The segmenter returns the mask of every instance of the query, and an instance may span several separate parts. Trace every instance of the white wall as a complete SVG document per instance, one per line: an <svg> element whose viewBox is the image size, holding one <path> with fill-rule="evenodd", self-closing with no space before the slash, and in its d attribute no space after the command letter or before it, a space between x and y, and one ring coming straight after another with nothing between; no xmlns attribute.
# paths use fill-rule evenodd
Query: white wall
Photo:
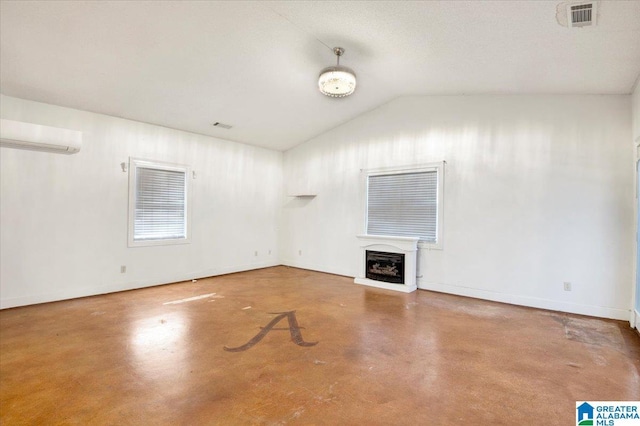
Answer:
<svg viewBox="0 0 640 426"><path fill-rule="evenodd" d="M314 199L284 198L281 258L285 264L351 276L357 275L360 255L355 235L364 232L364 182L360 169L419 164L445 160L444 249L420 253L421 287L436 290L537 307L628 320L633 271L634 189L633 158L628 146L631 138L631 100L629 96L434 96L400 98L284 153L284 180L287 192L317 192ZM563 281L572 282L572 292L563 291Z"/></svg>
<svg viewBox="0 0 640 426"><path fill-rule="evenodd" d="M362 169L417 164L446 160L444 250L420 253L421 287L507 302L628 320L634 259L628 247L634 247L634 174L628 142L640 133L640 95L637 87L633 96L525 96L409 97L398 99L295 148L283 155L277 152L118 118L1 96L1 117L84 131L84 145L80 153L69 156L0 148L0 307L6 307L116 291L272 265L280 263L355 277L360 258L355 235L364 232L364 201ZM188 164L198 173L193 183L193 233L191 245L127 248L127 176L118 165L130 156ZM319 194L314 198L283 197L282 182L287 192ZM562 291L563 280L574 284L571 292ZM127 273L120 274L120 265L127 265Z"/></svg>
<svg viewBox="0 0 640 426"><path fill-rule="evenodd" d="M633 144L634 151L636 154L636 161L640 161L640 148L637 147L640 143L640 80L636 81L635 89L632 95L632 102ZM637 241L636 248L636 262L634 266L636 271L635 284L634 311L631 318L631 324L640 330L640 277L637 266L640 265L640 250L637 249L640 245L640 240L638 236L640 232L636 234ZM640 201L640 196L636 201L636 232L637 230L637 224L640 223L640 209L638 205ZM640 177L637 177L637 187L640 186Z"/></svg>
<svg viewBox="0 0 640 426"><path fill-rule="evenodd" d="M277 224L279 220L282 180L282 153L122 119L3 96L0 100L2 118L79 130L84 133L83 148L78 154L65 155L0 148L1 181L0 204L0 306L8 307L134 288L279 264L277 248ZM130 156L189 165L198 173L192 183L192 243L184 245L127 248L128 175L119 168ZM126 265L127 273L120 274L120 265Z"/></svg>

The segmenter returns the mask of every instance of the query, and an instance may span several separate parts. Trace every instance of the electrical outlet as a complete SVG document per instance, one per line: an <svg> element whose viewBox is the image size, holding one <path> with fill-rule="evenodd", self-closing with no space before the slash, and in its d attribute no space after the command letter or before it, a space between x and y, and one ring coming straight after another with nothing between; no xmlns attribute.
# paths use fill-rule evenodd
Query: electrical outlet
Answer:
<svg viewBox="0 0 640 426"><path fill-rule="evenodd" d="M255 251L254 253L254 257L255 255L257 257L258 255L258 251Z"/></svg>
<svg viewBox="0 0 640 426"><path fill-rule="evenodd" d="M572 290L571 286L571 282L565 282L563 283L564 287L564 291L570 291Z"/></svg>
<svg viewBox="0 0 640 426"><path fill-rule="evenodd" d="M301 257L302 253L302 250L299 250L299 254Z"/></svg>
<svg viewBox="0 0 640 426"><path fill-rule="evenodd" d="M269 249L268 254L271 255L272 251L273 250Z"/></svg>
<svg viewBox="0 0 640 426"><path fill-rule="evenodd" d="M120 269L120 273L126 273L126 265L121 265Z"/></svg>

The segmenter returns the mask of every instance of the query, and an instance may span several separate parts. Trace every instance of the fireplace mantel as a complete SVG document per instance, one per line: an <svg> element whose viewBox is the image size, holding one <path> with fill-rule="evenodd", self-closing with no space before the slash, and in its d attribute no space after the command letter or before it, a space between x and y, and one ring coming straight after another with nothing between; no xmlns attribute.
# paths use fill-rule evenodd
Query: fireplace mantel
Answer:
<svg viewBox="0 0 640 426"><path fill-rule="evenodd" d="M355 284L365 285L408 293L417 290L416 278L417 253L419 237L382 236L378 235L358 235L357 237L360 243L361 253L361 264L359 270L359 276L354 279ZM367 251L404 254L404 284L392 283L370 279L366 277L366 271L367 267L366 256Z"/></svg>

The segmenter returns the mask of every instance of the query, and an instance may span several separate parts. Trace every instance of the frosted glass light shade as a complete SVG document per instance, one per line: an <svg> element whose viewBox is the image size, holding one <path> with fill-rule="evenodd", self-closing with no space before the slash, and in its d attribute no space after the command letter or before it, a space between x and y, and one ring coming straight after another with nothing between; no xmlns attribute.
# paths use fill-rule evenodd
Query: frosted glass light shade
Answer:
<svg viewBox="0 0 640 426"><path fill-rule="evenodd" d="M351 95L355 91L356 83L356 77L354 72L350 69L346 67L337 65L339 66L328 67L322 70L320 74L318 83L320 92L327 96L334 97L343 97Z"/></svg>

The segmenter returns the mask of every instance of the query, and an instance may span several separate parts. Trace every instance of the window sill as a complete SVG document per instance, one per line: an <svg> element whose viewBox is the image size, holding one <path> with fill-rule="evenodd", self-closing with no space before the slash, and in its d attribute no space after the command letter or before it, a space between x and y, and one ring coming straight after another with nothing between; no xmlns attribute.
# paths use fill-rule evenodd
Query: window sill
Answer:
<svg viewBox="0 0 640 426"><path fill-rule="evenodd" d="M443 250L442 243L436 243L422 242L418 242L418 244L417 245L419 249L430 250Z"/></svg>
<svg viewBox="0 0 640 426"><path fill-rule="evenodd" d="M152 240L128 241L128 247L133 248L138 247L161 246L173 245L186 244L190 244L190 238L182 238L178 239L172 239Z"/></svg>

